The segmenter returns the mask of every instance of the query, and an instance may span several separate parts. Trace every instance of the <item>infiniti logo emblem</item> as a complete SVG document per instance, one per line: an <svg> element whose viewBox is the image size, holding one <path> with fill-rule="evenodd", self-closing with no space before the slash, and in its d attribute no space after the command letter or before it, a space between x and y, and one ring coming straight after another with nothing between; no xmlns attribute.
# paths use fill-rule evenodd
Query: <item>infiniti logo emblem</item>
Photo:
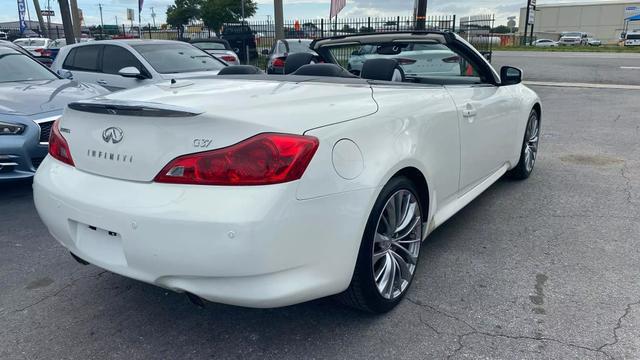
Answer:
<svg viewBox="0 0 640 360"><path fill-rule="evenodd" d="M116 144L122 141L124 134L122 129L117 127L109 127L102 132L102 137L104 141L108 143L110 142L114 144Z"/></svg>

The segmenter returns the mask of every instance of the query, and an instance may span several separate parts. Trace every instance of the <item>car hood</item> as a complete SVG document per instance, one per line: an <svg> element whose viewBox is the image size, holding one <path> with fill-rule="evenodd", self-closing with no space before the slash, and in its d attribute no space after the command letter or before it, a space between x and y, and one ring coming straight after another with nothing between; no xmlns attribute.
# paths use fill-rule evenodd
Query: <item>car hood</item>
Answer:
<svg viewBox="0 0 640 360"><path fill-rule="evenodd" d="M8 82L0 83L0 114L23 115L30 115L58 110L62 110L69 102L92 97L108 93L108 91L100 86L82 83L76 81L61 79L53 80L26 81L18 82Z"/></svg>

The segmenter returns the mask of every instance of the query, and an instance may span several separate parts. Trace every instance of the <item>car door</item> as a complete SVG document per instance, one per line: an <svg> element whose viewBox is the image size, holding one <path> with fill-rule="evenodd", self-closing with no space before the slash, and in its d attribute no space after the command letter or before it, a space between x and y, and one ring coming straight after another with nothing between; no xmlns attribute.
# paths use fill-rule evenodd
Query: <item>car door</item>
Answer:
<svg viewBox="0 0 640 360"><path fill-rule="evenodd" d="M73 79L78 81L97 84L100 77L99 68L99 62L103 45L95 44L97 45L84 45L71 48L67 54L62 64L62 69L68 70L72 73Z"/></svg>
<svg viewBox="0 0 640 360"><path fill-rule="evenodd" d="M104 45L101 57L101 73L97 80L97 83L111 91L116 91L124 89L132 88L146 84L152 81L150 72L146 68L127 48L116 45ZM118 72L125 67L136 67L140 72L141 78L122 77Z"/></svg>
<svg viewBox="0 0 640 360"><path fill-rule="evenodd" d="M508 162L512 158L516 131L518 123L518 105L509 86L497 86L490 81L482 79L494 79L488 64L476 66L480 60L476 58L472 61L464 55L457 53L460 58L460 80L444 86L451 95L457 108L459 121L461 149L461 168L459 189L463 193L494 173Z"/></svg>

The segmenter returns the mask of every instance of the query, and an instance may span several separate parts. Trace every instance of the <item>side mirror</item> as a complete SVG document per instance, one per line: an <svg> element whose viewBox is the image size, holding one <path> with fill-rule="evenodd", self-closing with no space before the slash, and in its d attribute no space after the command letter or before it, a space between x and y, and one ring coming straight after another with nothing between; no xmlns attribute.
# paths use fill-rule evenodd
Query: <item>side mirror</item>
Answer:
<svg viewBox="0 0 640 360"><path fill-rule="evenodd" d="M118 73L121 76L129 78L134 78L143 79L144 77L136 67L130 66L131 67L126 67L119 70Z"/></svg>
<svg viewBox="0 0 640 360"><path fill-rule="evenodd" d="M71 71L63 69L58 69L57 72L58 75L65 79L69 79L69 80L73 79L73 75Z"/></svg>
<svg viewBox="0 0 640 360"><path fill-rule="evenodd" d="M262 55L269 55L269 50L267 49L263 49L261 52Z"/></svg>
<svg viewBox="0 0 640 360"><path fill-rule="evenodd" d="M518 84L522 82L522 70L514 67L508 66L503 66L500 71L501 85L513 85Z"/></svg>

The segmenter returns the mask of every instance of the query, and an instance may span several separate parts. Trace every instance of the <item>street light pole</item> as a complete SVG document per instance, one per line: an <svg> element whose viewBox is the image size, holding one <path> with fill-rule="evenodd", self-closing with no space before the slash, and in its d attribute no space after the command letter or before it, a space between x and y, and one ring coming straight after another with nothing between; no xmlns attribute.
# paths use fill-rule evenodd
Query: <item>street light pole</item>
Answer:
<svg viewBox="0 0 640 360"><path fill-rule="evenodd" d="M283 8L283 0L274 0L274 14L275 32L275 36L276 40L280 40L284 38L284 31Z"/></svg>

